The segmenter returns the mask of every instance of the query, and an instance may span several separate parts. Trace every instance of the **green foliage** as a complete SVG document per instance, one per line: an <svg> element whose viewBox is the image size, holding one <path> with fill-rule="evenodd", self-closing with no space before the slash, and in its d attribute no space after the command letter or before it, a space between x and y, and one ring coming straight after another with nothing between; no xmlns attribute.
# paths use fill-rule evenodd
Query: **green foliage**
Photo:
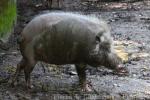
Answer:
<svg viewBox="0 0 150 100"><path fill-rule="evenodd" d="M13 26L14 22L16 18L16 5L15 1L9 0L10 1L6 0L3 4L2 1L4 0L2 0L0 4L2 5L0 8L0 38L2 38L8 35L7 32L8 34L11 30Z"/></svg>

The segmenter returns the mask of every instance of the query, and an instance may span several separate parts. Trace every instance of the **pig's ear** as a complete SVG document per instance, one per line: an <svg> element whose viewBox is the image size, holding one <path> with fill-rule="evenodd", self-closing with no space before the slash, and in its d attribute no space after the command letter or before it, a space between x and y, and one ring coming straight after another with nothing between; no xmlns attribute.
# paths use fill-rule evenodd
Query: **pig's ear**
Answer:
<svg viewBox="0 0 150 100"><path fill-rule="evenodd" d="M96 43L100 43L101 41L100 37L98 36L95 37Z"/></svg>

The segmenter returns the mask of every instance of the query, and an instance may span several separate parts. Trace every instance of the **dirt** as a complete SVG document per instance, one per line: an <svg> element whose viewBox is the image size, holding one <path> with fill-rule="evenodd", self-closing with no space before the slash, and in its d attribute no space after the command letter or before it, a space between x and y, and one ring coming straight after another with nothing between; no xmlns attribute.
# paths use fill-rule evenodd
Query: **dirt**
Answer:
<svg viewBox="0 0 150 100"><path fill-rule="evenodd" d="M83 92L79 91L78 85L78 78L75 70L74 65L65 65L61 66L51 65L40 63L37 64L32 74L32 80L33 88L31 91L27 91L25 87L25 82L23 72L20 76L19 82L16 87L12 88L9 83L11 78L15 71L17 63L20 61L21 57L17 44L16 40L19 33L29 20L31 20L35 15L47 12L56 10L57 9L50 10L28 6L23 7L19 7L19 14L22 15L19 19L19 23L16 29L16 33L12 35L8 43L10 47L9 50L0 49L0 100L149 100L150 98L150 55L149 57L150 49L150 33L150 3L148 0L136 2L124 2L97 2L99 3L91 2L81 2L78 0L65 0L61 11L69 11L78 12L86 14L92 14L106 20L111 27L113 37L115 41L120 41L124 49L128 54L128 61L125 62L124 65L129 71L129 75L124 76L115 74L110 70L103 67L101 68L95 68L88 66L87 75L88 76L87 80L90 81L93 86L93 91L88 93Z"/></svg>

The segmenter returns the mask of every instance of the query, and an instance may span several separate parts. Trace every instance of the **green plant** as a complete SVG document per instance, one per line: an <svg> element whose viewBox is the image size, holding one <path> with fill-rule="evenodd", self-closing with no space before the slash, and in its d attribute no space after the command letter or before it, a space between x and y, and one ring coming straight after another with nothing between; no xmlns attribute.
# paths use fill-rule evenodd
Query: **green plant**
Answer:
<svg viewBox="0 0 150 100"><path fill-rule="evenodd" d="M15 21L16 17L16 5L15 1L11 0L7 0L4 2L2 1L4 0L0 1L1 2L0 5L3 5L1 6L0 7L0 38L2 38L9 35L7 34L11 32L9 31L11 31Z"/></svg>

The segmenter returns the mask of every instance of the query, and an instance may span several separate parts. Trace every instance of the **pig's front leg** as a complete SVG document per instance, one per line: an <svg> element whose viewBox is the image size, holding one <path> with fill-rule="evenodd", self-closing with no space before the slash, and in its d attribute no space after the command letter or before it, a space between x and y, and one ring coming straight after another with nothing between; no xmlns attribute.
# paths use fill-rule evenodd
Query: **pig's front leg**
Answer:
<svg viewBox="0 0 150 100"><path fill-rule="evenodd" d="M76 70L78 74L79 80L79 84L83 92L84 91L92 91L92 88L91 90L90 86L86 81L86 74L85 69L86 71L86 65L84 64L76 64L75 67L76 65Z"/></svg>

